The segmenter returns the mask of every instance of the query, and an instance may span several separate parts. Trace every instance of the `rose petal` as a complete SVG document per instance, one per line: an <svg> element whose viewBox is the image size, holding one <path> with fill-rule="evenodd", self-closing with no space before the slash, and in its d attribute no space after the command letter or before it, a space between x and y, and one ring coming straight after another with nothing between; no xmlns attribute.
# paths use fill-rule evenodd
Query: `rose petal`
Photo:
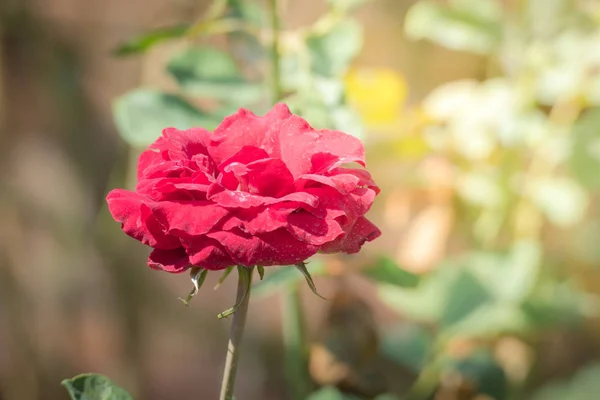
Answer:
<svg viewBox="0 0 600 400"><path fill-rule="evenodd" d="M204 236L200 237L195 237L181 240L189 257L190 263L196 266L211 270L220 270L235 264L235 263L217 240Z"/></svg>
<svg viewBox="0 0 600 400"><path fill-rule="evenodd" d="M190 266L190 261L185 251L181 246L178 249L166 250L154 249L151 253L148 259L148 265L152 268L162 270L173 273L180 273L186 271Z"/></svg>
<svg viewBox="0 0 600 400"><path fill-rule="evenodd" d="M209 151L215 161L219 163L234 155L245 146L253 146L263 149L272 157L281 159L295 178L303 174L322 172L340 165L344 163L357 162L364 165L364 149L360 140L342 132L330 130L315 130L303 119L291 113L285 104L278 104L262 118L247 110L241 109L235 114L225 119L216 129L211 139ZM318 170L313 168L312 157L321 154L317 158Z"/></svg>
<svg viewBox="0 0 600 400"><path fill-rule="evenodd" d="M175 201L198 200L206 200L206 193L210 185L195 182L203 179L195 179L191 177L185 177L183 178L167 178L145 179L140 181L136 188L136 192L143 194L155 201L161 201L166 200Z"/></svg>
<svg viewBox="0 0 600 400"><path fill-rule="evenodd" d="M226 118L215 130L209 145L209 152L217 164L219 164L235 154L246 146L250 146L262 149L272 157L277 157L279 153L278 131L282 123L291 116L288 107L282 104L275 106L272 110L262 117L257 116L249 110L241 109L236 113Z"/></svg>
<svg viewBox="0 0 600 400"><path fill-rule="evenodd" d="M145 223L146 228L153 237L156 243L152 247L159 249L163 249L167 250L171 249L175 249L181 246L181 244L178 238L170 235L165 231L164 227L155 217L152 212L151 208L148 204L144 203L141 206L141 218Z"/></svg>
<svg viewBox="0 0 600 400"><path fill-rule="evenodd" d="M172 249L178 247L179 243L177 239L165 236L161 227L151 213L147 212L148 208L147 203L154 203L145 196L130 191L117 189L110 192L106 197L109 209L114 219L122 224L122 229L126 234L147 245L155 248L164 249Z"/></svg>
<svg viewBox="0 0 600 400"><path fill-rule="evenodd" d="M152 205L152 212L159 223L163 225L166 232L177 237L200 236L206 234L218 224L228 213L228 211L219 206L207 201L189 201L185 202L177 201L162 201Z"/></svg>
<svg viewBox="0 0 600 400"><path fill-rule="evenodd" d="M208 150L206 144L209 140L211 134L208 130L201 128L193 128L186 130L179 130L175 128L167 128L162 131L163 137L171 144L168 148L172 159L190 159L195 155L199 154L208 155Z"/></svg>
<svg viewBox="0 0 600 400"><path fill-rule="evenodd" d="M224 223L222 229L226 231L230 230L239 229L244 232L252 235L262 233L270 232L284 227L288 225L287 218L296 208L284 208L268 207L259 211L253 208L249 209L239 209L235 210L233 215Z"/></svg>
<svg viewBox="0 0 600 400"><path fill-rule="evenodd" d="M294 178L283 161L273 158L253 162L247 165L247 176L248 188L251 192L264 196L277 198L285 195L289 193L293 190Z"/></svg>
<svg viewBox="0 0 600 400"><path fill-rule="evenodd" d="M339 174L331 176L326 176L314 174L303 174L296 180L295 185L297 190L302 190L315 182L329 186L339 191L342 195L346 195L355 189L359 185L360 179L353 174Z"/></svg>
<svg viewBox="0 0 600 400"><path fill-rule="evenodd" d="M325 243L330 242L336 239L340 236L344 234L344 232L338 223L332 219L325 219L319 218L305 211L299 211L288 216L289 225L285 228L297 239L308 244L319 246Z"/></svg>
<svg viewBox="0 0 600 400"><path fill-rule="evenodd" d="M281 151L280 157L285 163L294 177L309 173L321 173L345 163L356 162L365 166L364 148L360 140L342 132L330 130L314 130L300 117L292 116L282 124L279 134L279 140ZM314 169L312 159L315 155L321 161L318 165L319 169Z"/></svg>
<svg viewBox="0 0 600 400"><path fill-rule="evenodd" d="M319 199L319 209L326 211L329 218L335 218L344 214L352 220L368 212L373 203L376 193L373 189L367 188L357 187L350 193L346 195L342 195L339 191L327 186L322 187L308 188L304 189L309 194L313 195Z"/></svg>
<svg viewBox="0 0 600 400"><path fill-rule="evenodd" d="M245 146L234 155L221 163L218 168L221 173L217 181L230 190L235 190L239 187L242 187L244 191L247 191L247 169L246 165L254 161L267 158L270 156L262 149L251 146Z"/></svg>
<svg viewBox="0 0 600 400"><path fill-rule="evenodd" d="M381 191L373 180L371 174L367 171L363 169L338 167L328 172L326 176L337 176L349 174L353 175L359 179L358 186L372 188L377 194Z"/></svg>
<svg viewBox="0 0 600 400"><path fill-rule="evenodd" d="M265 159L269 158L269 154L263 149L253 146L244 146L238 152L221 163L218 168L222 173L230 163L239 163L245 165L258 160Z"/></svg>
<svg viewBox="0 0 600 400"><path fill-rule="evenodd" d="M163 162L162 156L157 151L152 149L144 150L140 155L138 159L137 174L137 179L140 180L148 175L146 172L147 170L152 167Z"/></svg>
<svg viewBox="0 0 600 400"><path fill-rule="evenodd" d="M207 235L222 244L231 257L237 265L251 266L258 265L265 266L294 264L305 260L317 252L318 246L312 245L295 240L285 229L280 229L275 231L258 235L252 235L246 234L238 230L214 232Z"/></svg>
<svg viewBox="0 0 600 400"><path fill-rule="evenodd" d="M342 252L350 254L357 253L365 242L374 240L381 235L381 231L372 223L364 217L360 216L355 222L349 231L345 235L334 241L323 245L320 250L323 253L335 253Z"/></svg>
<svg viewBox="0 0 600 400"><path fill-rule="evenodd" d="M265 206L288 202L303 204L315 209L319 203L319 199L315 196L309 193L303 192L295 192L279 198L267 197L251 194L247 192L226 190L211 195L211 190L209 189L208 197L210 201L213 201L223 207L234 208L245 208Z"/></svg>
<svg viewBox="0 0 600 400"><path fill-rule="evenodd" d="M154 164L148 166L144 171L142 177L138 180L166 177L176 178L181 177L192 176L197 168L197 165L191 161L187 160L172 161L168 160L161 160L163 161L152 163Z"/></svg>

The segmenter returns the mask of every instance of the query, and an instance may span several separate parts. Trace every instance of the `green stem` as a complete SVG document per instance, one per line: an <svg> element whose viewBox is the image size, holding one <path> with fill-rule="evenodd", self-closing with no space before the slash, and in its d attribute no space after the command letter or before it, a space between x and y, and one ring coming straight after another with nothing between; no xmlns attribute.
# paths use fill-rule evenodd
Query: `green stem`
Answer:
<svg viewBox="0 0 600 400"><path fill-rule="evenodd" d="M443 360L442 355L446 346L447 340L443 337L439 337L430 348L426 357L424 365L412 386L406 394L404 398L407 400L422 400L430 398L435 391L440 379L440 375L443 367Z"/></svg>
<svg viewBox="0 0 600 400"><path fill-rule="evenodd" d="M279 45L280 19L278 5L278 0L269 0L269 9L271 17L272 38L271 47L272 54L271 55L271 71L273 104L274 104L281 100L283 96L281 85L281 75L280 66Z"/></svg>
<svg viewBox="0 0 600 400"><path fill-rule="evenodd" d="M419 374L416 381L415 381L405 397L408 400L423 400L428 399L432 395L435 390L435 388L439 381L439 369L433 366L426 366Z"/></svg>
<svg viewBox="0 0 600 400"><path fill-rule="evenodd" d="M302 307L299 289L299 285L295 283L284 288L283 297L282 318L286 373L286 377L292 400L304 400L307 396L310 389L310 381L308 375L307 348L305 334L305 330Z"/></svg>
<svg viewBox="0 0 600 400"><path fill-rule="evenodd" d="M250 297L251 284L253 271L254 268L249 268L238 266L238 282L236 302L239 305L234 314L230 332L230 336L220 395L219 400L232 400L238 363L240 352L240 347L244 331Z"/></svg>

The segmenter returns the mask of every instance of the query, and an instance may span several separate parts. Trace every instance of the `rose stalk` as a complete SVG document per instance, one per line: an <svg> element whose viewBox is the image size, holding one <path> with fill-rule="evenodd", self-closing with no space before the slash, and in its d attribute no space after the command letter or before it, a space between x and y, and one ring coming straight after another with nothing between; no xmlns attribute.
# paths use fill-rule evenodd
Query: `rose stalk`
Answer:
<svg viewBox="0 0 600 400"><path fill-rule="evenodd" d="M253 269L248 269L239 265L238 270L239 275L238 280L236 303L239 305L233 316L229 341L220 395L220 400L228 400L233 398L233 393L238 361L240 353L240 347L244 331L250 297Z"/></svg>

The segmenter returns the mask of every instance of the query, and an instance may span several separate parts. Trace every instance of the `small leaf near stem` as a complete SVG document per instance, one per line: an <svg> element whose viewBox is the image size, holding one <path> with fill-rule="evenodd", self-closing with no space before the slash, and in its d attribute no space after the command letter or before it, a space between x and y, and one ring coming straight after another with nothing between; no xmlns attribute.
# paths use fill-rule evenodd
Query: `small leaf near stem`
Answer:
<svg viewBox="0 0 600 400"><path fill-rule="evenodd" d="M193 288L185 299L179 298L187 307L190 301L198 292L205 280L208 272L208 270L201 268L192 268L190 271L191 280L194 286Z"/></svg>
<svg viewBox="0 0 600 400"><path fill-rule="evenodd" d="M238 266L238 283L236 299L237 303L232 312L234 316L232 321L227 355L222 383L219 400L234 400L233 394L241 343L244 331L250 296L251 284L253 272L253 268Z"/></svg>
<svg viewBox="0 0 600 400"><path fill-rule="evenodd" d="M295 266L304 276L306 280L308 285L314 294L323 299L324 300L329 300L324 297L318 293L312 277L306 267L306 263L302 262L295 264Z"/></svg>
<svg viewBox="0 0 600 400"><path fill-rule="evenodd" d="M223 274L214 287L214 290L217 290L220 286L226 279L233 269L235 267L231 266L226 268Z"/></svg>
<svg viewBox="0 0 600 400"><path fill-rule="evenodd" d="M257 266L257 268L261 282L263 280L265 271L264 272L264 267L262 266Z"/></svg>
<svg viewBox="0 0 600 400"><path fill-rule="evenodd" d="M247 303L246 298L249 297L251 280L252 279L244 278L247 286L245 289L241 298L240 299L238 295L237 303L232 307L218 314L217 317L220 319L226 318L236 313L236 311L243 305L241 304ZM253 267L249 269L245 267L238 266L238 272L240 275L240 281L242 278L242 269L244 269L244 274L246 274L248 269L251 275L253 271ZM239 290L239 284L238 286L238 292Z"/></svg>

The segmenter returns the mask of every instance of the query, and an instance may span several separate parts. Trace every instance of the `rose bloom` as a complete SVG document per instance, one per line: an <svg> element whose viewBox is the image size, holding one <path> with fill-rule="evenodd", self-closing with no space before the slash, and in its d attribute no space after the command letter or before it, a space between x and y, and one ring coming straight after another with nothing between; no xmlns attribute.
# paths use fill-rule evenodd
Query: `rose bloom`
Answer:
<svg viewBox="0 0 600 400"><path fill-rule="evenodd" d="M285 104L278 104L262 118L243 108L227 118L212 132L199 128L184 130L169 128L140 156L137 173L138 183L135 192L116 188L106 196L110 212L126 234L153 248L147 263L153 268L173 272L181 272L194 266L212 270L219 270L233 265L252 266L292 265L301 262L317 253L356 253L366 241L371 241L380 235L379 229L364 217L379 191L367 170L342 166L353 162L365 166L364 148L360 140L339 131L314 129L303 119L291 113Z"/></svg>

